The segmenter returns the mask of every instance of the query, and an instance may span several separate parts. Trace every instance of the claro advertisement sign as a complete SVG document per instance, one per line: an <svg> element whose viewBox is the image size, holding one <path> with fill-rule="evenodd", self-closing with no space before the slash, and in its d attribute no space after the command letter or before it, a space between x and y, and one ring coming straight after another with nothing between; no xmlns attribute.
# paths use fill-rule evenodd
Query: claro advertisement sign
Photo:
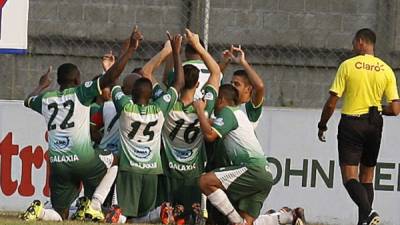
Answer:
<svg viewBox="0 0 400 225"><path fill-rule="evenodd" d="M264 205L264 210L272 208L278 209L283 206L294 207L300 206L306 209L306 218L311 222L321 222L329 224L353 224L357 217L357 209L348 196L342 184L337 157L337 143L336 138L337 126L340 116L339 112L335 113L328 125L327 142L323 144L317 140L317 124L320 114L320 110L306 109L283 109L266 107L256 132L263 147L273 172L275 185ZM47 177L48 173L47 140L44 119L38 114L24 107L21 101L0 101L0 211L24 210L33 199L40 199L47 202L50 191ZM384 132L379 161L376 169L374 209L380 213L384 224L397 224L400 219L400 168L400 154L398 142L400 130L400 118L385 118Z"/></svg>

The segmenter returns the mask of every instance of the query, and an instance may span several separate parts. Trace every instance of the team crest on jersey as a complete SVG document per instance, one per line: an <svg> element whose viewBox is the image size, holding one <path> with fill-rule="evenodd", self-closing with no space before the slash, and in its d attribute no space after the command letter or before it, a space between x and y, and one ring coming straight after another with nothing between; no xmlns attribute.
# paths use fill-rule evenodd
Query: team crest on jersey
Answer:
<svg viewBox="0 0 400 225"><path fill-rule="evenodd" d="M163 96L164 101L166 102L170 102L171 100L171 95L169 94L167 94Z"/></svg>
<svg viewBox="0 0 400 225"><path fill-rule="evenodd" d="M88 82L84 82L86 83L84 84L86 88L89 88L93 83L93 81L86 81Z"/></svg>
<svg viewBox="0 0 400 225"><path fill-rule="evenodd" d="M204 97L205 100L213 100L214 98L214 97L213 93L209 92L207 92Z"/></svg>
<svg viewBox="0 0 400 225"><path fill-rule="evenodd" d="M223 118L216 118L213 123L218 126L223 126L224 125L224 121Z"/></svg>

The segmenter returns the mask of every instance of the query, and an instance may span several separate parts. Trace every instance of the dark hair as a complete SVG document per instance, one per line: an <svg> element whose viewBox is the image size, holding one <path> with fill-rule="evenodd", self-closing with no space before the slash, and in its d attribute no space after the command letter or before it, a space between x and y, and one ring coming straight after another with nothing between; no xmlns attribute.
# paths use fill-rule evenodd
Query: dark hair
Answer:
<svg viewBox="0 0 400 225"><path fill-rule="evenodd" d="M376 41L376 36L375 32L368 28L365 28L358 30L355 35L355 39L361 39L370 43L374 45L375 45Z"/></svg>
<svg viewBox="0 0 400 225"><path fill-rule="evenodd" d="M238 76L244 78L248 85L249 83L250 85L250 80L249 80L247 72L244 70L236 70L235 72L234 70L233 76Z"/></svg>
<svg viewBox="0 0 400 225"><path fill-rule="evenodd" d="M184 66L183 65L184 74L184 78L185 82L184 89L191 89L195 87L198 81L199 77L199 69L193 65L189 64L188 64Z"/></svg>
<svg viewBox="0 0 400 225"><path fill-rule="evenodd" d="M132 98L134 102L138 100L139 98L150 99L152 95L152 84L150 80L146 78L142 77L138 79L137 79L133 85L132 92Z"/></svg>
<svg viewBox="0 0 400 225"><path fill-rule="evenodd" d="M71 63L65 63L61 65L60 65L57 70L57 80L58 84L66 84L73 83L79 74L79 71L77 66Z"/></svg>
<svg viewBox="0 0 400 225"><path fill-rule="evenodd" d="M229 84L224 84L220 86L219 91L218 97L224 98L230 102L230 104L235 106L239 104L239 94L237 90L233 85Z"/></svg>
<svg viewBox="0 0 400 225"><path fill-rule="evenodd" d="M196 50L195 50L191 44L187 43L185 46L185 53L186 55L190 54L188 55L198 54ZM202 39L200 39L200 43L204 48L205 46L205 45Z"/></svg>

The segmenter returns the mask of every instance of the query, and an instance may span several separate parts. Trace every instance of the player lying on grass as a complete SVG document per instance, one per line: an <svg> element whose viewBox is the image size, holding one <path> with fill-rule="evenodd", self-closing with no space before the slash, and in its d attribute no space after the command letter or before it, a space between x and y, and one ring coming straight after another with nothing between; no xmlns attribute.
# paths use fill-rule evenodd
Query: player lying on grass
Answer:
<svg viewBox="0 0 400 225"><path fill-rule="evenodd" d="M211 125L207 117L204 116L205 102L201 100L194 103L202 131L206 141L214 141L218 139L222 139L228 156L232 163L232 166L220 168L201 176L199 184L203 193L207 195L208 200L222 213L226 216L232 224L253 224L260 225L279 224L273 216L269 215L259 215L262 206L272 187L272 176L262 148L255 134L253 126L245 114L238 108L239 102L240 104L238 91L230 84L225 84L220 87L218 96L215 106L215 112L216 118Z"/></svg>
<svg viewBox="0 0 400 225"><path fill-rule="evenodd" d="M22 216L22 219L30 221L39 219L46 220L60 221L68 218L70 205L79 195L81 182L82 183L87 197L91 198L97 194L93 192L107 172L107 168L104 162L100 160L97 152L92 148L89 129L89 106L93 98L101 94L101 89L111 85L118 79L129 59L138 47L142 36L136 26L131 35L130 40L129 48L109 70L105 74L95 81L90 81L80 84L80 73L78 69L75 65L69 63L61 65L58 69L57 74L57 81L60 86L59 91L50 91L42 93L51 83L48 73L41 77L39 85L28 97L25 101L25 106L29 107L43 115L45 118L49 135L50 181L51 194L50 199L54 209L44 209L43 204L36 199ZM101 219L102 213L99 211L101 203L94 199L93 204L93 209L100 213L91 216Z"/></svg>

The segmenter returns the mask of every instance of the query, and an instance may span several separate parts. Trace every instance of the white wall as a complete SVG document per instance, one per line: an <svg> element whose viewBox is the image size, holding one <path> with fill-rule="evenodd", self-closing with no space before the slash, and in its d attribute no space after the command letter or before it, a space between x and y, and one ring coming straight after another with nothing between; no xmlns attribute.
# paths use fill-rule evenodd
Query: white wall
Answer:
<svg viewBox="0 0 400 225"><path fill-rule="evenodd" d="M300 206L306 209L306 219L312 222L320 222L343 225L354 224L357 219L357 210L345 191L341 183L341 177L338 165L337 154L336 130L340 114L336 112L328 124L327 143L322 143L317 140L317 124L320 114L320 110L266 108L257 130L257 134L263 146L267 156L272 158L271 167L277 177L277 165L281 166L281 177L273 188L263 208L273 208L277 209L283 206L295 207ZM32 199L49 199L42 193L45 185L46 162L42 162L43 155L40 149L36 149L36 161L38 169L32 165L32 181L34 188L34 194L28 194L30 182L21 183L21 154L12 156L12 181L17 182L17 188L13 190L13 185L7 184L6 161L9 157L5 155L13 150L19 153L27 146L32 146L34 151L38 145L47 150L47 144L45 140L45 124L43 118L38 114L23 107L22 102L18 101L0 101L0 210L24 210ZM399 171L400 155L398 151L397 139L400 120L396 118L385 118L384 133L379 161L384 168L377 172L379 179L378 189L395 189L393 190L376 190L374 207L380 214L385 224L397 224L400 219ZM330 168L333 179L332 187L327 186L317 170L315 180L312 175L312 164L321 166L323 171L329 176ZM285 185L285 175L291 170L302 170L306 162L307 171L301 176L289 176L289 184ZM12 144L17 146L11 147L11 143L5 143L11 132L12 136ZM30 149L25 149L23 155L28 159ZM21 197L22 192L30 195ZM304 177L305 187L301 186ZM24 176L30 175L28 169ZM290 159L290 166L285 165ZM312 180L316 181L312 187ZM4 193L13 193L8 196ZM27 167L31 163L25 163Z"/></svg>

